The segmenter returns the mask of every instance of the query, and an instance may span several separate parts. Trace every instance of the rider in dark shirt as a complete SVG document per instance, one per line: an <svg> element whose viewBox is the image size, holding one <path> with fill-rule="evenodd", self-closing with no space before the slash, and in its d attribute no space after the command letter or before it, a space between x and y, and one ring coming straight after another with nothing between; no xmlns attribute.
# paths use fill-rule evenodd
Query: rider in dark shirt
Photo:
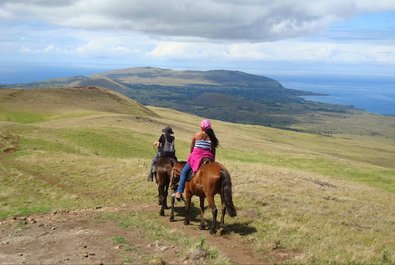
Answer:
<svg viewBox="0 0 395 265"><path fill-rule="evenodd" d="M149 174L148 175L147 181L153 181L153 177L156 173L156 164L159 158L162 157L171 157L177 160L175 153L175 147L174 143L175 141L175 137L171 134L175 134L174 133L171 127L167 127L163 129L162 130L163 134L160 137L157 142L156 141L153 145L157 152L153 158Z"/></svg>

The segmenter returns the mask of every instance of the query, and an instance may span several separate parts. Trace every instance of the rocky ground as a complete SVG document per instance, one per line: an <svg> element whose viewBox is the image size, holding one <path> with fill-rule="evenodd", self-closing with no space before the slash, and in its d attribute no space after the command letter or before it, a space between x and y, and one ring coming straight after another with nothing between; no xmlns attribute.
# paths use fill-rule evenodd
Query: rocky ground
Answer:
<svg viewBox="0 0 395 265"><path fill-rule="evenodd" d="M116 213L130 211L130 206L122 207L98 207L90 209L84 209L73 211L61 210L46 214L37 214L25 217L13 217L0 222L0 264L139 264L143 263L154 264L204 264L207 253L202 249L191 250L188 255L182 254L182 246L171 245L160 241L149 242L138 230L120 228L113 221L97 219L102 213ZM271 254L259 254L238 239L226 234L225 235L207 236L207 243L216 248L234 264L270 264L275 260L280 261L287 258L288 254L277 251L274 244ZM181 229L198 238L206 231L200 231L196 225L184 226L181 221L170 223L167 218L163 218L162 222L167 222L172 229Z"/></svg>

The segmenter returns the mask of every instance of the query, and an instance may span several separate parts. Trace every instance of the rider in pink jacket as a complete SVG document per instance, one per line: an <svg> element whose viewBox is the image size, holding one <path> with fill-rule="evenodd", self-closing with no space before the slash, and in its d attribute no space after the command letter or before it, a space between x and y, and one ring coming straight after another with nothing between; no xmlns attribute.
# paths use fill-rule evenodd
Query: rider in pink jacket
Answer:
<svg viewBox="0 0 395 265"><path fill-rule="evenodd" d="M200 124L201 130L200 132L196 133L192 139L190 153L187 162L183 168L181 172L179 184L175 197L180 199L184 190L185 180L189 174L192 169L195 173L198 169L202 158L209 158L214 161L216 148L218 146L219 142L211 126L211 122L208 119L202 120Z"/></svg>

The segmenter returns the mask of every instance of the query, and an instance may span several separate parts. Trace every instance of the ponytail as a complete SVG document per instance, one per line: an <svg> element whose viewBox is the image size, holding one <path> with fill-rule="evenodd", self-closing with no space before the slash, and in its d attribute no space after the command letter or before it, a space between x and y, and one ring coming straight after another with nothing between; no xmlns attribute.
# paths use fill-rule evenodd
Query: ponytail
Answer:
<svg viewBox="0 0 395 265"><path fill-rule="evenodd" d="M212 142L213 147L216 148L219 144L219 142L213 130L214 129L208 128L204 130L209 137L211 142Z"/></svg>

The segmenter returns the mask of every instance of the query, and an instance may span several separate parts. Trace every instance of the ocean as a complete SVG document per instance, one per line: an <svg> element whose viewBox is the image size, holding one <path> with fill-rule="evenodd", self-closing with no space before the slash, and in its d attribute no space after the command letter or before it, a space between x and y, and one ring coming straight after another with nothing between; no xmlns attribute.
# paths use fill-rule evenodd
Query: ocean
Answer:
<svg viewBox="0 0 395 265"><path fill-rule="evenodd" d="M325 96L310 96L304 97L309 100L335 104L349 105L374 113L388 115L395 115L395 77L385 76L365 76L325 75L310 74L296 75L279 75L273 74L268 76L278 81L286 88L315 92L316 93L325 94ZM91 65L82 67L68 66L28 65L30 64L20 65L4 64L0 63L0 84L24 83L44 80L52 78L68 77L72 76L81 75L85 76L113 69L125 68L127 67L114 66L108 65L104 67L102 66Z"/></svg>
<svg viewBox="0 0 395 265"><path fill-rule="evenodd" d="M0 63L0 84L4 84L27 83L41 81L54 78L58 78L76 76L87 76L105 71L110 69L109 67L105 68L101 67L97 67L93 65L85 66L77 66L69 65L63 66L59 65L31 64L28 63L24 64L11 64Z"/></svg>
<svg viewBox="0 0 395 265"><path fill-rule="evenodd" d="M365 110L372 113L388 115L395 115L395 77L383 76L302 76L280 76L271 76L280 82L286 88L309 91L321 94L325 94L325 96L306 96L305 99L313 101L335 104L346 105Z"/></svg>

